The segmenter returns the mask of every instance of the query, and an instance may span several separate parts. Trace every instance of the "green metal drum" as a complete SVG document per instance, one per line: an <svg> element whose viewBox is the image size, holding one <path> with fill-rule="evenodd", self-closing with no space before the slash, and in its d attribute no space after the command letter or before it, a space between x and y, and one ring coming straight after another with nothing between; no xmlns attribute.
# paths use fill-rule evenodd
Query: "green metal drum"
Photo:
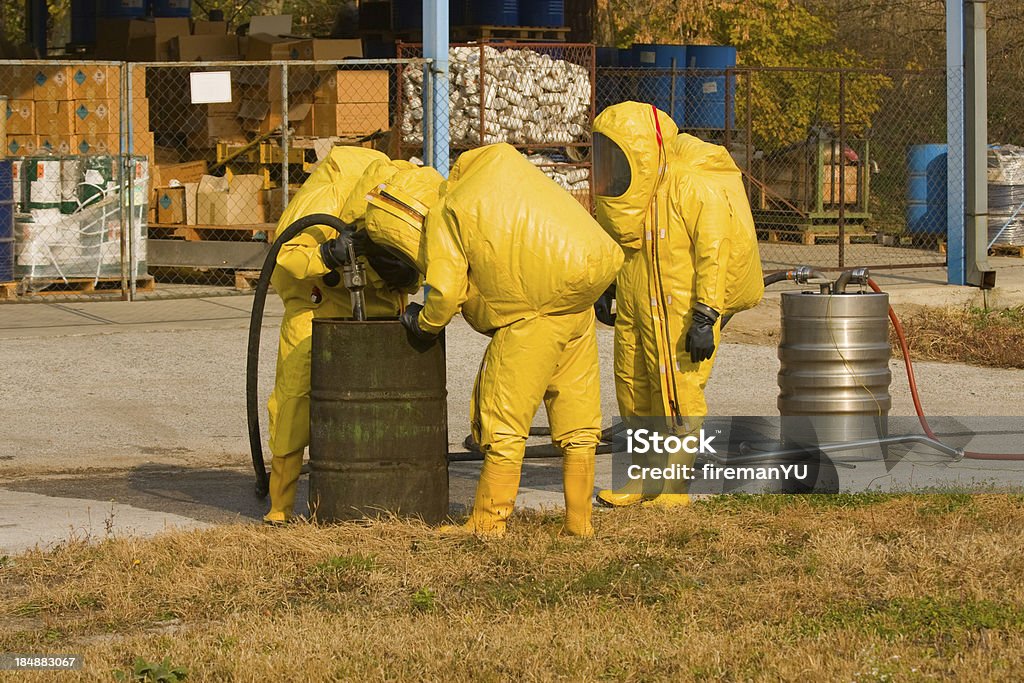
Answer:
<svg viewBox="0 0 1024 683"><path fill-rule="evenodd" d="M314 518L321 523L395 514L434 523L442 521L448 513L447 429L446 376L443 342L416 349L398 320L357 321L338 319L315 319L312 333L310 475L309 504Z"/></svg>

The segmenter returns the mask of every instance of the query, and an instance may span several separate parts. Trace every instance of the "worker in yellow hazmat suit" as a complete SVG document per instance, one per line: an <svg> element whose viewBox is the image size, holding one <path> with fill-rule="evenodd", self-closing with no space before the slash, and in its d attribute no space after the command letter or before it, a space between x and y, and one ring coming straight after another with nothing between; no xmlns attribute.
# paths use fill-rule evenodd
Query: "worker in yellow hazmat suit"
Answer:
<svg viewBox="0 0 1024 683"><path fill-rule="evenodd" d="M344 259L349 235L342 236L328 226L316 226L304 231L282 246L270 283L283 300L285 309L281 326L275 385L268 404L270 441L272 456L269 492L271 499L270 510L264 518L267 522L285 522L291 517L305 448L309 441L309 399L312 320L319 317L351 317L351 300L337 270ZM353 147L336 147L309 178L289 204L278 223L280 231L302 216L319 213L337 216L349 224L358 224L364 216L366 190L391 177L399 168L413 167L406 162L392 162L382 153L369 149ZM393 257L380 258L375 253L366 256L368 285L364 290L367 316L397 316L404 307L406 294L418 288L418 273ZM359 251L365 253L371 247L362 240Z"/></svg>
<svg viewBox="0 0 1024 683"><path fill-rule="evenodd" d="M606 108L594 121L594 179L598 221L625 250L625 260L615 284L616 309L614 352L616 393L620 412L628 424L631 418L664 418L668 434L697 432L707 411L704 390L712 370L723 317L755 306L763 295L763 280L754 225L740 172L726 149L679 132L670 117L649 104L626 102ZM599 491L598 501L611 505L630 505L649 499L651 505L684 505L690 502L684 487L663 489L660 495L635 490ZM669 464L693 465L694 456L683 453L669 457Z"/></svg>
<svg viewBox="0 0 1024 683"><path fill-rule="evenodd" d="M526 441L534 414L543 400L547 409L553 442L562 450L567 532L582 536L593 535L591 520L595 450L600 438L600 390L593 304L613 279L622 261L622 252L580 204L508 144L496 144L465 152L453 167L442 195L402 172L371 197L365 225L373 241L403 254L425 273L428 292L424 307L410 303L401 320L415 336L428 339L438 334L459 311L474 329L491 337L473 391L471 426L485 456L471 517L460 530L486 535L502 535L515 504Z"/></svg>

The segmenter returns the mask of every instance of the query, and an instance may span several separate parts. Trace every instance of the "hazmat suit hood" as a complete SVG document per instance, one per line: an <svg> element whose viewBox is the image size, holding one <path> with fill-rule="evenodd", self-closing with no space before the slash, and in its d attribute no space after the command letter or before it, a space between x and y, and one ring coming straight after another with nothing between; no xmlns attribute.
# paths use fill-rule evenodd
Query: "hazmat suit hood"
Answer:
<svg viewBox="0 0 1024 683"><path fill-rule="evenodd" d="M596 218L605 230L624 248L638 249L642 247L644 225L648 211L663 176L667 159L667 147L678 135L678 128L669 115L648 104L636 102L624 102L607 108L594 120L593 133L602 135L624 153L629 169L628 186L623 193L616 196L603 196L596 190ZM601 169L595 168L595 174Z"/></svg>
<svg viewBox="0 0 1024 683"><path fill-rule="evenodd" d="M379 185L388 181L400 171L417 168L413 163L403 160L380 159L370 164L357 181L345 202L339 218L346 223L353 225L363 220L368 206L366 198L369 192Z"/></svg>
<svg viewBox="0 0 1024 683"><path fill-rule="evenodd" d="M426 215L439 200L444 179L435 169L428 167L415 167L397 172L389 182L380 184L366 195L368 206L366 213L366 229L372 241L405 258L417 268L421 274L426 274L426 260L423 234Z"/></svg>

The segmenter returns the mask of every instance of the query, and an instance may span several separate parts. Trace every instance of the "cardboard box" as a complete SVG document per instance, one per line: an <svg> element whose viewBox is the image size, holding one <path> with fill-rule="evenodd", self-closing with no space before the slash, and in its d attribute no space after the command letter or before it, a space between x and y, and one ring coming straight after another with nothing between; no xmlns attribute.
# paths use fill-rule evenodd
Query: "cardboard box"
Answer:
<svg viewBox="0 0 1024 683"><path fill-rule="evenodd" d="M246 59L253 61L270 61L300 59L303 40L262 33L249 34L246 49Z"/></svg>
<svg viewBox="0 0 1024 683"><path fill-rule="evenodd" d="M163 224L182 224L186 222L186 195L184 187L164 187L156 189L157 222Z"/></svg>
<svg viewBox="0 0 1024 683"><path fill-rule="evenodd" d="M132 154L142 156L152 157L155 153L155 146L154 133L147 131L138 131L133 134L132 147Z"/></svg>
<svg viewBox="0 0 1024 683"><path fill-rule="evenodd" d="M365 135L389 128L389 108L387 102L316 104L313 108L313 134L318 137Z"/></svg>
<svg viewBox="0 0 1024 683"><path fill-rule="evenodd" d="M6 121L6 131L7 135L31 135L35 133L34 108L34 100L12 100L7 100Z"/></svg>
<svg viewBox="0 0 1024 683"><path fill-rule="evenodd" d="M132 98L130 108L126 115L130 115L132 125L135 130L151 130L149 102L146 98Z"/></svg>
<svg viewBox="0 0 1024 683"><path fill-rule="evenodd" d="M42 153L61 155L67 155L72 154L72 136L46 135L36 135L36 151Z"/></svg>
<svg viewBox="0 0 1024 683"><path fill-rule="evenodd" d="M319 104L324 104L344 102L389 102L389 75L387 71L381 70L345 70L335 71L321 77L319 85L314 94L315 102Z"/></svg>
<svg viewBox="0 0 1024 683"><path fill-rule="evenodd" d="M279 100L270 102L250 99L243 99L240 103L238 116L243 130L256 133L270 133L282 125L282 104ZM312 104L308 102L292 102L288 108L289 124L295 135L304 136L314 135L313 128Z"/></svg>
<svg viewBox="0 0 1024 683"><path fill-rule="evenodd" d="M147 98L147 69L143 67L128 65L129 73L129 77L131 81L131 95L133 99Z"/></svg>
<svg viewBox="0 0 1024 683"><path fill-rule="evenodd" d="M75 133L75 111L76 103L72 101L49 101L35 101L35 131L37 135L52 137L69 137Z"/></svg>
<svg viewBox="0 0 1024 683"><path fill-rule="evenodd" d="M37 143L35 135L7 135L7 151L10 156L23 156L35 154L37 150Z"/></svg>
<svg viewBox="0 0 1024 683"><path fill-rule="evenodd" d="M249 33L254 35L257 34L268 34L276 36L287 36L292 34L292 15L259 15L250 17L249 23L250 27Z"/></svg>
<svg viewBox="0 0 1024 683"><path fill-rule="evenodd" d="M92 101L86 100L74 103L74 134L82 135L115 134L119 133L119 119L118 100L100 100Z"/></svg>
<svg viewBox="0 0 1024 683"><path fill-rule="evenodd" d="M119 154L120 146L119 136L115 134L90 134L88 135L74 135L71 139L71 148L75 154Z"/></svg>
<svg viewBox="0 0 1024 683"><path fill-rule="evenodd" d="M238 175L232 177L230 181L225 177L203 176L197 188L197 225L233 225L258 224L263 222L263 208L260 202L260 193L263 188L263 178L255 175Z"/></svg>
<svg viewBox="0 0 1024 683"><path fill-rule="evenodd" d="M86 66L72 67L71 73L72 89L73 98L77 100L117 100L120 96L120 68L113 66L104 66L90 65Z"/></svg>
<svg viewBox="0 0 1024 683"><path fill-rule="evenodd" d="M207 172L207 162L203 160L170 164L153 165L150 169L151 184L155 187L171 186L171 180L182 184L191 183L198 183Z"/></svg>
<svg viewBox="0 0 1024 683"><path fill-rule="evenodd" d="M325 61L339 61L351 58L362 58L363 54L361 39L306 39L300 41L296 48L297 56L291 59Z"/></svg>
<svg viewBox="0 0 1024 683"><path fill-rule="evenodd" d="M173 18L155 18L152 23L153 27L152 34L139 36L132 35L128 43L128 61L172 61L171 45L173 40L178 37L191 35L190 19L183 17Z"/></svg>
<svg viewBox="0 0 1024 683"><path fill-rule="evenodd" d="M6 95L9 99L20 100L33 100L35 67L26 65L5 65L3 71L3 78L0 84L0 94Z"/></svg>
<svg viewBox="0 0 1024 683"><path fill-rule="evenodd" d="M248 68L232 70L232 84L238 88L238 96L253 99L280 101L282 97L282 69L278 67L260 66L253 66ZM289 68L288 89L290 99L301 93L309 93L308 101L312 102L312 92L319 86L319 75L312 66L301 65Z"/></svg>
<svg viewBox="0 0 1024 683"><path fill-rule="evenodd" d="M197 36L204 35L227 35L227 21L196 20L193 25L193 29L192 33Z"/></svg>
<svg viewBox="0 0 1024 683"><path fill-rule="evenodd" d="M230 60L235 60L239 57L237 36L232 35L186 35L175 37L171 42L171 48L172 58L184 62Z"/></svg>
<svg viewBox="0 0 1024 683"><path fill-rule="evenodd" d="M186 225L197 225L197 203L198 183L185 183L183 187L185 191Z"/></svg>
<svg viewBox="0 0 1024 683"><path fill-rule="evenodd" d="M211 115L206 118L204 128L189 134L189 143L192 148L205 149L215 147L218 142L246 142L246 136L239 120L234 113L225 115Z"/></svg>
<svg viewBox="0 0 1024 683"><path fill-rule="evenodd" d="M133 19L115 19L97 18L96 43L96 57L100 59L121 61L129 58L130 46L133 40L146 42L142 39L155 37L155 26L153 22Z"/></svg>
<svg viewBox="0 0 1024 683"><path fill-rule="evenodd" d="M38 102L47 101L65 101L74 99L71 80L72 67L66 66L46 65L36 67L32 76L33 82L32 98Z"/></svg>

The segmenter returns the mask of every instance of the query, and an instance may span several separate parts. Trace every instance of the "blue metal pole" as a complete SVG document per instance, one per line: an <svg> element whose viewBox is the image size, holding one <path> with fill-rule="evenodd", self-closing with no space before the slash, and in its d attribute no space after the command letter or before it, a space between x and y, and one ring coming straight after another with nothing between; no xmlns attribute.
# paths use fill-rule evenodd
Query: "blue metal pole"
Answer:
<svg viewBox="0 0 1024 683"><path fill-rule="evenodd" d="M431 85L431 92L424 91L424 97L432 97L432 116L429 124L433 129L429 132L424 129L424 158L430 160L433 167L444 176L448 176L450 163L449 154L450 136L449 129L449 8L448 0L424 0L423 13L424 58L430 59L431 78L427 79Z"/></svg>
<svg viewBox="0 0 1024 683"><path fill-rule="evenodd" d="M947 130L947 284L966 285L965 240L965 167L966 161L965 116L966 103L964 77L964 2L960 0L946 0L946 44Z"/></svg>

